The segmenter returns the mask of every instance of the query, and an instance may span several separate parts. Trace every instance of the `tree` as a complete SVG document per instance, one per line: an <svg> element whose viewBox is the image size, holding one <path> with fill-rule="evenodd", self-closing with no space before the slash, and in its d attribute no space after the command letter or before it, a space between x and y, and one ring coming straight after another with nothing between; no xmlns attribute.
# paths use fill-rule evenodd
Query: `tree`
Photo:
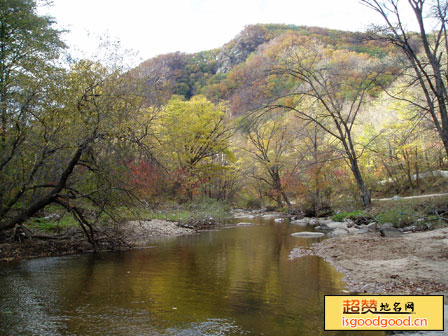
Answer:
<svg viewBox="0 0 448 336"><path fill-rule="evenodd" d="M408 5L412 10L418 26L418 33L408 31L403 17L401 5L398 0L379 1L375 0L360 0L363 4L380 14L386 25L379 27L374 27L373 38L387 40L401 50L414 74L411 78L411 83L419 86L423 92L425 98L424 103L414 100L407 100L423 111L429 114L444 145L445 151L448 156L448 123L447 104L448 100L446 59L448 51L447 35L448 1L433 0L429 1L421 0L407 0Z"/></svg>
<svg viewBox="0 0 448 336"><path fill-rule="evenodd" d="M284 178L290 165L288 163L295 161L290 157L293 153L296 138L298 133L291 127L294 125L293 121L288 119L286 113L277 114L266 119L266 114L253 120L246 118L242 119L240 128L248 143L241 148L255 160L254 171L251 175L257 180L261 181L269 187L269 195L276 201L279 208L283 207L283 200L289 207L291 203L285 191ZM257 170L257 166L262 169Z"/></svg>
<svg viewBox="0 0 448 336"><path fill-rule="evenodd" d="M420 182L419 175L431 173L434 169L441 169L437 165L439 157L444 155L443 145L430 121L421 114L419 109L413 104L408 103L409 100L416 99L421 95L421 91L415 87L411 91L405 80L397 80L388 90L388 94L383 92L370 107L368 112L363 117L363 134L359 137L359 141L365 144L367 150L363 158L363 165L369 169L380 180L377 186L382 189L392 187L396 195L409 188L412 192L414 187L419 187Z"/></svg>
<svg viewBox="0 0 448 336"><path fill-rule="evenodd" d="M147 117L150 113L142 113L145 99L140 82L118 67L106 67L99 63L85 60L63 67L57 67L57 59L64 45L59 38L60 32L52 27L53 19L36 15L36 0L5 0L0 3L0 166L0 231L18 228L29 233L21 224L51 205L64 208L77 220L94 248L101 247L95 224L107 213L108 218L115 218L114 209L130 199L131 193L127 165L140 151L149 149L145 138L149 136L148 124L154 117ZM143 118L145 125L135 124Z"/></svg>
<svg viewBox="0 0 448 336"><path fill-rule="evenodd" d="M297 83L292 90L288 90L283 96L270 106L274 108L284 108L294 111L303 119L314 122L337 140L342 147L342 151L359 188L363 205L368 206L371 202L370 192L363 178L359 164L359 154L353 134L354 127L358 116L369 94L374 90L379 76L383 70L383 65L366 54L360 54L348 51L326 48L316 41L311 41L304 46L287 49L272 73L294 79Z"/></svg>
<svg viewBox="0 0 448 336"><path fill-rule="evenodd" d="M58 76L56 69L52 66L51 62L56 59L63 45L59 38L59 32L52 27L52 20L47 17L41 17L36 14L36 1L30 0L7 0L0 3L0 115L1 119L0 128L0 187L0 229L9 228L24 220L40 206L36 205L15 219L11 218L5 218L12 208L20 199L26 191L22 183L29 184L43 163L37 152L34 160L30 158L23 158L22 153L27 147L31 149L33 145L28 142L31 125L43 107L43 103L46 90L51 86L49 78L53 75L53 79ZM21 168L21 163L31 168L26 172ZM49 155L52 151L47 148L44 152ZM16 179L21 175L24 183ZM69 165L67 175L71 170Z"/></svg>
<svg viewBox="0 0 448 336"><path fill-rule="evenodd" d="M299 182L297 188L298 193L302 198L304 205L304 212L309 216L314 216L328 212L331 202L332 193L335 188L341 190L339 181L336 181L337 174L335 173L341 164L341 157L338 150L335 139L314 122L308 122L304 121L298 131L298 144L296 152L301 154L296 160L297 162L295 172L298 177Z"/></svg>
<svg viewBox="0 0 448 336"><path fill-rule="evenodd" d="M8 161L0 172L3 192L0 207L0 231L15 228L51 204L55 204L68 210L79 223L95 250L100 247L95 226L102 215L107 214L113 218L114 208L123 204L124 195L129 195L130 190L127 183L124 163L130 160L135 148L136 127L132 125L131 114L138 114L143 98L136 95L134 86L129 84L126 77L118 69L108 69L100 64L89 61L80 61L67 70L60 69L45 83L44 92L39 98L39 104L32 104L32 112L20 128L20 138Z"/></svg>
<svg viewBox="0 0 448 336"><path fill-rule="evenodd" d="M187 101L179 97L173 97L164 108L160 114L157 135L160 142L159 153L162 163L169 171L174 173L175 177L174 190L185 189L188 198L192 200L194 189L199 188L200 181L215 170L220 169L221 165L215 163L214 157L221 155L232 155L228 150L228 142L230 135L230 130L226 124L225 113L226 109L224 105L215 105L203 96L196 96Z"/></svg>
<svg viewBox="0 0 448 336"><path fill-rule="evenodd" d="M1 122L0 126L1 138L1 150L7 153L16 146L14 144L17 139L14 134L26 118L33 103L39 100L39 78L48 71L51 61L55 60L64 45L59 37L60 32L52 27L53 21L50 17L37 16L36 11L36 0L5 0L0 3L0 108Z"/></svg>

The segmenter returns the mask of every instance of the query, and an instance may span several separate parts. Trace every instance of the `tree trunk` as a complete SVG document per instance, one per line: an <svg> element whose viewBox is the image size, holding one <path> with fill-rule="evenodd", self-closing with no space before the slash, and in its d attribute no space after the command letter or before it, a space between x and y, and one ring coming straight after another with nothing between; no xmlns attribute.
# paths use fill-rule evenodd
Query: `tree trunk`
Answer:
<svg viewBox="0 0 448 336"><path fill-rule="evenodd" d="M416 183L416 188L418 189L420 186L419 170L418 159L418 147L415 147L415 165Z"/></svg>
<svg viewBox="0 0 448 336"><path fill-rule="evenodd" d="M291 207L291 203L288 198L285 192L283 191L282 190L282 195L285 202L288 206L289 207Z"/></svg>
<svg viewBox="0 0 448 336"><path fill-rule="evenodd" d="M283 208L282 196L280 191L277 190L276 193L277 191L276 199L278 209L279 208Z"/></svg>
<svg viewBox="0 0 448 336"><path fill-rule="evenodd" d="M361 197L362 203L364 207L367 207L371 205L371 194L364 181L356 159L352 157L350 157L351 169L361 193Z"/></svg>
<svg viewBox="0 0 448 336"><path fill-rule="evenodd" d="M402 150L403 157L405 160L406 166L405 170L408 181L410 191L412 192L413 190L413 186L411 173L411 169L410 156L407 150Z"/></svg>
<svg viewBox="0 0 448 336"><path fill-rule="evenodd" d="M80 145L67 165L64 171L62 172L58 182L50 192L46 195L37 201L31 204L28 208L24 210L14 217L10 219L0 223L0 231L10 229L16 226L21 224L25 221L31 217L40 210L44 208L48 205L55 202L58 197L58 194L64 189L69 178L73 172L80 159L82 155L88 147L93 140L93 138L88 138L90 139L86 139L84 143Z"/></svg>

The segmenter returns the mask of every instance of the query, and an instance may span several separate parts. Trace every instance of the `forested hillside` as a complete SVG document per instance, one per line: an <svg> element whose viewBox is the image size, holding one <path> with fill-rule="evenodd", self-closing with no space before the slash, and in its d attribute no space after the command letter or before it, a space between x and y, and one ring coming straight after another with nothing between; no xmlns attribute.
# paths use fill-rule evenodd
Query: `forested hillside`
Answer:
<svg viewBox="0 0 448 336"><path fill-rule="evenodd" d="M412 74L398 46L373 32L345 32L316 27L271 24L267 25L258 24L246 27L239 35L219 49L193 54L177 53L159 56L144 62L133 71L145 84L149 92L156 87L158 95L149 98L146 103L163 108L179 100L188 101L200 98L221 105L230 135L226 154L207 158L207 165L213 163L214 169L197 171L193 166L176 167L196 182L195 192L199 195L236 200L243 205L257 205L273 203L279 208L296 204L313 212L331 208L334 201L351 199L370 205L371 193L380 195L406 193L433 187L434 181L418 179L419 173L442 169L446 163L444 149L432 122L428 120L425 109L416 102L424 99L422 90L410 78ZM415 52L422 53L423 45L413 32L410 36ZM187 121L190 115L186 115L184 120L187 124L194 121ZM228 187L226 193L221 190L223 185Z"/></svg>
<svg viewBox="0 0 448 336"><path fill-rule="evenodd" d="M342 49L368 54L375 57L384 57L393 52L393 48L387 43L369 38L369 34L332 30L324 28L276 24L249 25L232 40L220 48L201 52L194 54L188 54L180 52L158 56L148 60L139 65L136 70L149 84L149 89L155 80L162 81L163 85L158 88L163 89L167 96L174 94L183 96L188 99L195 95L204 94L209 98L219 100L227 99L236 91L249 85L244 79L244 72L252 72L264 64L254 64L250 58L257 57L268 61L269 54L291 45L299 45L308 40L314 40L336 49Z"/></svg>

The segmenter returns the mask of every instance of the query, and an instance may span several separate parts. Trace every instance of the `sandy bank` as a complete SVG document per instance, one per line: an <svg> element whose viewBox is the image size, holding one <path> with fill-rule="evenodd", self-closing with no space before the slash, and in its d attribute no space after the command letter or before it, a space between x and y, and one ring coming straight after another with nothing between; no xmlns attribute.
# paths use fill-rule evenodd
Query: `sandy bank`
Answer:
<svg viewBox="0 0 448 336"><path fill-rule="evenodd" d="M345 280L349 290L356 292L402 294L430 294L439 293L448 294L448 228L431 231L405 234L398 237L382 237L377 233L344 236L328 239L314 245L308 250L297 248L291 251L290 258L296 258L305 255L319 255L331 263L340 271L346 275Z"/></svg>

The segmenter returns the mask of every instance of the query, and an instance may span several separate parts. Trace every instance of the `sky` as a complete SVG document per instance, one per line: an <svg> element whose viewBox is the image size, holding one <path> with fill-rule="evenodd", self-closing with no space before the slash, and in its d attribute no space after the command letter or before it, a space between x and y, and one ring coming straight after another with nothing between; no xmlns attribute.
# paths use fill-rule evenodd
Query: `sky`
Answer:
<svg viewBox="0 0 448 336"><path fill-rule="evenodd" d="M380 22L379 16L370 9L360 4L358 0L150 0L53 0L53 6L40 9L39 13L52 15L58 23L57 27L69 30L63 37L74 54L91 55L98 45L98 37L105 36L112 41L120 41L121 48L133 51L132 55L134 63L162 54L178 51L190 53L220 47L238 34L246 25L260 23L281 23L324 27L343 30L358 31L365 30L369 24L375 21Z"/></svg>

